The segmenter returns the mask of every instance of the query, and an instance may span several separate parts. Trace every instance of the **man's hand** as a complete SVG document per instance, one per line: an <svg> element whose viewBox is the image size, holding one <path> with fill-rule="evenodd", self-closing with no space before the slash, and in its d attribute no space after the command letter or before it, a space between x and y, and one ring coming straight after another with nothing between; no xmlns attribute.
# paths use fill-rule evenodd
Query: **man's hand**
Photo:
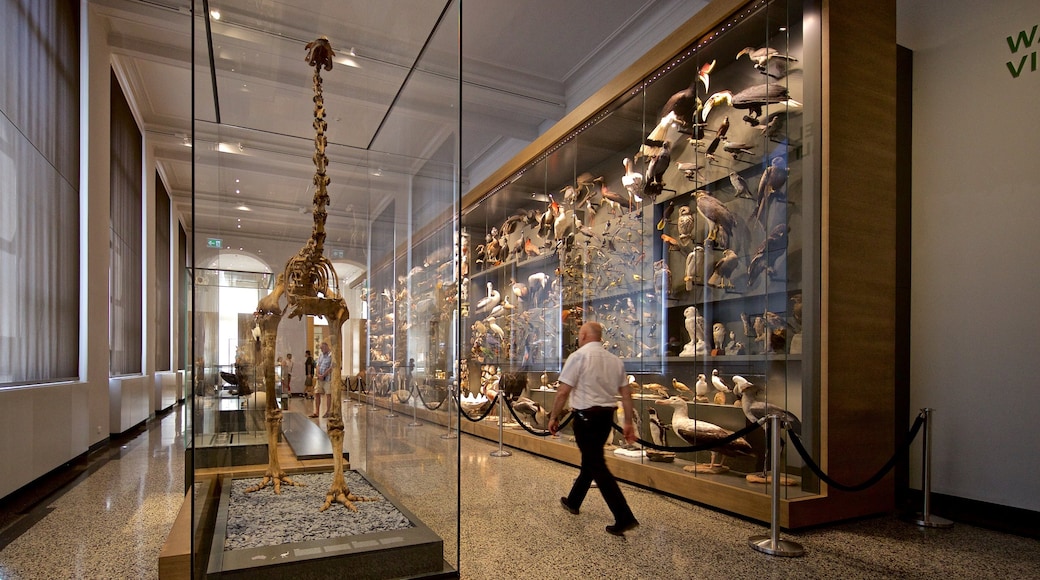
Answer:
<svg viewBox="0 0 1040 580"><path fill-rule="evenodd" d="M636 434L634 425L632 420L624 421L623 432L625 440L629 443L635 443L637 439L637 434Z"/></svg>
<svg viewBox="0 0 1040 580"><path fill-rule="evenodd" d="M552 417L548 424L548 429L553 436L556 436L559 429L559 421L556 417Z"/></svg>

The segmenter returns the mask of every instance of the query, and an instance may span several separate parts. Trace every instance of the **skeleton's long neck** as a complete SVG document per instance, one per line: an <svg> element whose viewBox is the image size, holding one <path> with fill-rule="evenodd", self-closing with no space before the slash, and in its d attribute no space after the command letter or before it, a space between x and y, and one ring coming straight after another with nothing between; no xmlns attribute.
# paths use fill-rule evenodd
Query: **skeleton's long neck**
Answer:
<svg viewBox="0 0 1040 580"><path fill-rule="evenodd" d="M314 223L311 237L314 242L314 254L320 257L323 253L323 246L326 235L325 226L327 215L325 208L329 203L329 197L327 187L330 181L326 174L326 168L328 160L325 154L327 139L325 132L327 126L323 101L322 80L320 73L320 65L316 65L313 79L314 91L314 120L313 125L316 131L315 142L315 152L313 160L316 169L314 177L315 190L312 210Z"/></svg>

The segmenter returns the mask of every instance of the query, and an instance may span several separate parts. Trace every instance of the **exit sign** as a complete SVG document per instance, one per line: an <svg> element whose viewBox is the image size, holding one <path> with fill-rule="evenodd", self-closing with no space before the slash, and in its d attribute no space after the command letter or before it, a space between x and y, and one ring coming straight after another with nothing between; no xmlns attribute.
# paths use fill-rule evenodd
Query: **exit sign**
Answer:
<svg viewBox="0 0 1040 580"><path fill-rule="evenodd" d="M218 238L207 238L207 247L212 248L222 248L222 240Z"/></svg>

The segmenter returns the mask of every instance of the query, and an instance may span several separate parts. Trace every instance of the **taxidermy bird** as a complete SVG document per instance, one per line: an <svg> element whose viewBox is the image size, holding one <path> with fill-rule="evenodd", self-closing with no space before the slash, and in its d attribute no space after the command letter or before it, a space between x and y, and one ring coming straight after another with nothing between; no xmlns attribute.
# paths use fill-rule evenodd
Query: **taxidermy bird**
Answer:
<svg viewBox="0 0 1040 580"><path fill-rule="evenodd" d="M641 387L645 390L649 391L654 394L661 396L662 398L666 398L670 396L667 390L663 385L656 383L646 383Z"/></svg>
<svg viewBox="0 0 1040 580"><path fill-rule="evenodd" d="M797 434L801 435L801 423L799 417L777 405L768 402L762 399L762 387L754 384L739 375L735 375L733 379L735 384L734 392L741 401L741 407L748 421L757 422L764 417L779 413L781 421L785 423L787 428ZM768 466L768 450L772 447L769 443L772 434L767 432L767 459L763 465ZM782 438L780 443L782 447L784 443Z"/></svg>
<svg viewBox="0 0 1040 580"><path fill-rule="evenodd" d="M695 223L691 210L688 206L684 205L679 208L679 215L677 221L677 230L680 241L686 241L692 239ZM672 207L672 202L669 202L669 207Z"/></svg>
<svg viewBox="0 0 1040 580"><path fill-rule="evenodd" d="M767 139L772 140L780 135L786 124L787 111L778 111L769 114L764 122L754 124L754 126L762 132L762 136Z"/></svg>
<svg viewBox="0 0 1040 580"><path fill-rule="evenodd" d="M525 284L518 282L511 278L510 281L511 290L512 294L516 297L518 304L528 295L529 289Z"/></svg>
<svg viewBox="0 0 1040 580"><path fill-rule="evenodd" d="M801 434L801 422L797 416L776 404L770 403L762 399L762 387L754 384L739 375L734 375L733 380L735 384L733 391L741 400L742 410L749 421L756 422L760 419L775 413L779 413L782 419L794 433Z"/></svg>
<svg viewBox="0 0 1040 580"><path fill-rule="evenodd" d="M693 251L689 252L686 258L684 280L687 291L693 290L694 283L699 283L703 281L704 253L704 248L698 245L694 247Z"/></svg>
<svg viewBox="0 0 1040 580"><path fill-rule="evenodd" d="M738 174L734 172L730 172L729 176L731 184L732 184L735 190L735 197L742 198L751 199L753 198L747 184L746 180Z"/></svg>
<svg viewBox="0 0 1040 580"><path fill-rule="evenodd" d="M725 140L722 145L724 151L730 153L734 159L739 160L741 155L747 154L748 155L753 155L753 146L746 143Z"/></svg>
<svg viewBox="0 0 1040 580"><path fill-rule="evenodd" d="M545 291L549 282L549 276L543 272L538 272L528 276L528 290L536 305L540 300L541 296Z"/></svg>
<svg viewBox="0 0 1040 580"><path fill-rule="evenodd" d="M526 423L530 426L538 428L544 428L538 417L544 417L545 413L544 408L537 402L525 397L520 397L512 403L513 410L522 417L526 418Z"/></svg>
<svg viewBox="0 0 1040 580"><path fill-rule="evenodd" d="M720 351L724 348L725 334L725 325L720 322L715 322L712 327L712 333L715 349Z"/></svg>
<svg viewBox="0 0 1040 580"><path fill-rule="evenodd" d="M688 180L692 181L703 180L703 176L701 173L701 166L691 162L677 162L677 168Z"/></svg>
<svg viewBox="0 0 1040 580"><path fill-rule="evenodd" d="M789 98L788 88L784 85L777 83L768 83L749 87L735 94L729 91L720 91L710 96L704 104L701 113L701 117L706 120L711 110L717 106L727 105L737 109L748 110L750 117L754 120L761 116L763 107L770 104L779 104L791 108L801 107L801 103Z"/></svg>
<svg viewBox="0 0 1040 580"><path fill-rule="evenodd" d="M794 324L792 325L796 331L800 331L802 327L803 298L801 291L791 296L790 301L792 306L791 309L792 320Z"/></svg>
<svg viewBox="0 0 1040 580"><path fill-rule="evenodd" d="M644 192L653 200L662 193L665 184L662 179L665 172L671 161L671 142L667 140L663 142L661 150L658 154L651 158L646 170L644 185Z"/></svg>
<svg viewBox="0 0 1040 580"><path fill-rule="evenodd" d="M624 158L623 163L626 172L622 178L622 184L629 193L632 198L637 198L644 192L644 176L638 172L634 171L632 161L628 158Z"/></svg>
<svg viewBox="0 0 1040 580"><path fill-rule="evenodd" d="M696 190L694 194L698 213L714 225L705 240L714 242L715 247L724 248L730 247L737 224L737 217L720 201L703 190Z"/></svg>
<svg viewBox="0 0 1040 580"><path fill-rule="evenodd" d="M696 400L700 402L707 402L708 400L707 394L709 390L705 375L701 373L697 375L697 380L695 384L695 392Z"/></svg>
<svg viewBox="0 0 1040 580"><path fill-rule="evenodd" d="M499 292L493 288L492 282L487 282L487 289L488 293L486 297L479 300L476 306L475 312L479 313L492 310L501 301L501 296Z"/></svg>
<svg viewBox="0 0 1040 580"><path fill-rule="evenodd" d="M781 78L785 75L776 75L769 73L767 64L769 60L775 59L780 61L787 61L794 62L798 59L782 53L777 50L767 46L762 48L756 49L752 47L747 47L738 52L735 59L739 60L741 56L747 55L754 65L754 68L762 74L775 78ZM782 66L781 72L786 72L786 62Z"/></svg>
<svg viewBox="0 0 1040 580"><path fill-rule="evenodd" d="M733 288L734 286L731 280L731 276L736 269L739 263L739 257L732 249L727 249L723 252L723 256L715 263L713 271L708 280L708 285L720 288Z"/></svg>
<svg viewBox="0 0 1040 580"><path fill-rule="evenodd" d="M759 183L756 196L757 204L756 209L752 217L765 228L768 221L768 211L771 200L783 197L781 189L787 181L788 169L785 160L781 155L773 158L761 177Z"/></svg>
<svg viewBox="0 0 1040 580"><path fill-rule="evenodd" d="M778 224L763 241L751 259L748 266L748 288L752 287L760 274L765 271L772 274L774 262L786 251L788 244L787 234L790 228L785 224Z"/></svg>
<svg viewBox="0 0 1040 580"><path fill-rule="evenodd" d="M691 419L688 415L688 402L680 397L674 396L667 399L656 401L656 405L670 406L674 409L671 424L673 432L686 442L692 445L702 445L720 441L733 434L713 423ZM752 455L752 449L749 443L743 438L739 438L731 442L711 450L711 460L707 467L710 471L724 467L721 461L717 461L719 455L732 456L745 456Z"/></svg>
<svg viewBox="0 0 1040 580"><path fill-rule="evenodd" d="M655 408L651 407L646 410L649 418L649 430L651 439L655 445L662 446L667 446L667 431L661 420Z"/></svg>
<svg viewBox="0 0 1040 580"><path fill-rule="evenodd" d="M680 397L682 396L682 393L692 393L691 389L685 384L677 379L673 378L672 383L673 388L678 392Z"/></svg>
<svg viewBox="0 0 1040 580"><path fill-rule="evenodd" d="M666 234L661 234L660 236L662 240L668 248L668 249L673 251L677 251L681 249L681 245L679 241L675 238Z"/></svg>
<svg viewBox="0 0 1040 580"><path fill-rule="evenodd" d="M525 237L524 240L523 250L525 255L529 257L534 257L540 255L540 251L537 247L532 241L530 237Z"/></svg>
<svg viewBox="0 0 1040 580"><path fill-rule="evenodd" d="M659 231L663 231L668 223L673 212L675 207L674 201L670 200L667 205L664 209L662 213L662 217L657 224L657 228Z"/></svg>
<svg viewBox="0 0 1040 580"><path fill-rule="evenodd" d="M719 374L717 369L713 369L711 380L713 386L717 391L714 397L714 402L718 404L725 404L725 393L731 392L730 387L726 385Z"/></svg>

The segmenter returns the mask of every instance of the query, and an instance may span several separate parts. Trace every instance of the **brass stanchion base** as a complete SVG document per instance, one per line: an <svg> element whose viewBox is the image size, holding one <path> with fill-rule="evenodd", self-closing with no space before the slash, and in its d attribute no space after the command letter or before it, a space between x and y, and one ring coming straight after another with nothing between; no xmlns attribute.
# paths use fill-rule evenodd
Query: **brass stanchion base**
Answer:
<svg viewBox="0 0 1040 580"><path fill-rule="evenodd" d="M490 453L490 456L495 457L508 457L512 455L512 453L506 450L497 450Z"/></svg>
<svg viewBox="0 0 1040 580"><path fill-rule="evenodd" d="M953 527L953 521L930 514L926 518L923 513L919 512L915 514L909 514L903 518L906 521L922 527L946 529Z"/></svg>
<svg viewBox="0 0 1040 580"><path fill-rule="evenodd" d="M757 535L749 538L749 546L753 549L770 555L782 557L800 557L804 555L804 550L803 546L795 542L784 540L779 540L774 544L770 535Z"/></svg>
<svg viewBox="0 0 1040 580"><path fill-rule="evenodd" d="M441 440L442 439L454 439L458 436L454 433L447 433L440 435Z"/></svg>

